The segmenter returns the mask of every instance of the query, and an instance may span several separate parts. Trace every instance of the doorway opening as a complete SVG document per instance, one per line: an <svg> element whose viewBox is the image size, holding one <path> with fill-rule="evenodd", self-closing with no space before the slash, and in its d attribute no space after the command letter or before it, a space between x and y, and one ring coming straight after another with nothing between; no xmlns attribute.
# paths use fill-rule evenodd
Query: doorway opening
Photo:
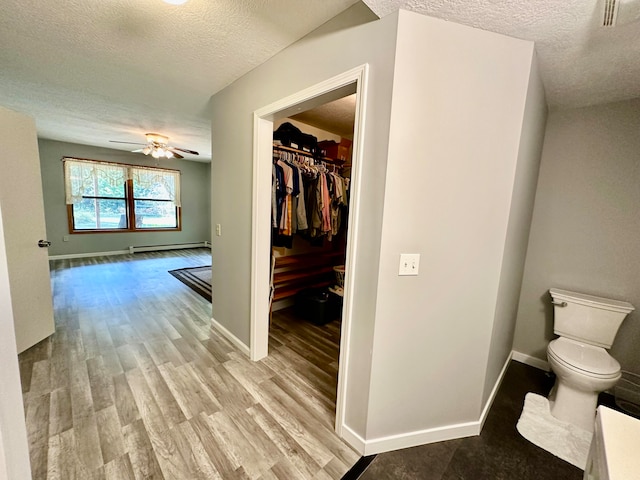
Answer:
<svg viewBox="0 0 640 480"><path fill-rule="evenodd" d="M336 402L335 430L342 438L349 368L349 351L353 302L352 294L355 268L355 252L358 242L358 222L360 181L362 165L363 124L368 66L363 65L279 101L254 112L254 156L253 160L252 249L251 343L250 348L252 360L256 361L267 356L269 351L270 285L272 266L271 244L272 226L271 218L273 139L274 122L351 95L355 95L355 110L349 192L348 229L346 236L344 288Z"/></svg>

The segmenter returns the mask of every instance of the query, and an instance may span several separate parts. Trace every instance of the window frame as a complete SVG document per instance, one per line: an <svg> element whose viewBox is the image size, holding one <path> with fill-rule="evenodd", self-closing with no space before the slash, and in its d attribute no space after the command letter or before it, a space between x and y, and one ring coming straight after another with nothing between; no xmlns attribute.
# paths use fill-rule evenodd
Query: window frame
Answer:
<svg viewBox="0 0 640 480"><path fill-rule="evenodd" d="M125 204L127 223L127 228L91 229L75 229L73 204L66 204L67 210L68 228L69 234L123 233L142 232L174 232L182 230L182 206L175 205L176 213L176 227L162 227L146 228L136 227L135 201L138 200L165 202L172 200L162 200L134 197L134 182L132 178L128 178L125 182L124 189L124 198L120 197L111 197L86 195L82 195L82 199L86 198L94 200L124 200ZM116 165L120 167L124 167L128 170L138 168L143 169L165 171L178 172L180 184L181 182L181 170L122 163L72 157L63 157L63 175L65 175L65 190L67 185L66 178L66 172L64 168L64 162L68 160L70 161L77 160L84 162L107 164Z"/></svg>

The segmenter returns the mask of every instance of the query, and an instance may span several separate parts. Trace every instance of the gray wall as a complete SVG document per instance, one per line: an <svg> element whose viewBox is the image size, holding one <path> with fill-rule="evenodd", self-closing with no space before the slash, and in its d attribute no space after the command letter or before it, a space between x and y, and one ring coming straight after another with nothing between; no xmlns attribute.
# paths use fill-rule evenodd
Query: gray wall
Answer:
<svg viewBox="0 0 640 480"><path fill-rule="evenodd" d="M548 288L555 287L628 301L640 309L640 160L640 100L551 112L548 121L517 321L514 350L546 360L546 346L553 337L553 319ZM640 374L640 315L636 309L624 322L610 351L626 370Z"/></svg>
<svg viewBox="0 0 640 480"><path fill-rule="evenodd" d="M496 310L485 382L483 402L487 400L494 387L507 358L511 354L516 323L517 311L521 288L540 164L547 114L545 92L540 76L537 61L534 55L531 69L520 143L517 166L507 233L504 258L501 271Z"/></svg>
<svg viewBox="0 0 640 480"><path fill-rule="evenodd" d="M364 23L373 17L359 3L306 38L293 45L212 97L212 223L221 223L223 236L214 238L213 255L219 268L214 269L213 318L248 345L250 326L250 284L253 111L366 62L370 68L366 109L360 218L356 256L354 299L345 425L364 440L390 447L386 439L395 435L420 443L427 439L413 432L477 420L482 409L482 397L517 165L533 48L530 43L402 11L374 22ZM420 277L397 277L398 257L400 253L423 253Z"/></svg>
<svg viewBox="0 0 640 480"><path fill-rule="evenodd" d="M153 158L118 150L40 139L39 146L47 231L47 235L52 244L49 250L49 255L78 254L126 250L130 246L166 245L178 243L201 242L211 239L210 188L210 163L181 160L161 160L158 165ZM65 156L149 166L156 166L181 170L182 232L138 232L82 234L69 234L65 200L63 166L60 158ZM69 242L62 242L65 235L69 236Z"/></svg>
<svg viewBox="0 0 640 480"><path fill-rule="evenodd" d="M384 185L396 28L395 15L373 22L377 18L363 4L358 3L311 34L292 45L212 97L212 224L221 224L222 236L213 238L212 253L218 267L213 270L213 318L248 346L250 337L250 297L251 273L253 112L279 100L364 63L369 63L370 75L366 117L367 129L364 140L364 170L361 193L361 203L364 207L359 224L360 237L366 239L357 251L356 289L353 324L352 367L348 392L351 401L345 412L350 426L363 437L366 424L371 347L376 291Z"/></svg>

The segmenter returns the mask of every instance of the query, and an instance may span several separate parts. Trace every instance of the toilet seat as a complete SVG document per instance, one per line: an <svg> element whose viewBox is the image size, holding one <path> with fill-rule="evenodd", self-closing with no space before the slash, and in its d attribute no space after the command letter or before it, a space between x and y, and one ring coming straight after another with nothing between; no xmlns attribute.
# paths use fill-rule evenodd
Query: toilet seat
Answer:
<svg viewBox="0 0 640 480"><path fill-rule="evenodd" d="M569 369L590 377L606 379L614 378L619 376L621 368L619 363L612 357L607 352L604 348L583 343L563 337L560 337L550 342L548 346L547 352L549 356L554 358L555 361Z"/></svg>

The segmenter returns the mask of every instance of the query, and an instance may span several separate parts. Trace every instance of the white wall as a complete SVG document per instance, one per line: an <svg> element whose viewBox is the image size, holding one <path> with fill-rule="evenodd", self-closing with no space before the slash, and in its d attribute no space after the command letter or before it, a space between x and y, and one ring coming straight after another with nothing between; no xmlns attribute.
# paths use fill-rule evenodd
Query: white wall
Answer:
<svg viewBox="0 0 640 480"><path fill-rule="evenodd" d="M18 363L18 356L16 344L13 314L10 291L2 215L0 211L0 362L1 367L0 410L0 463L0 479L31 479L31 474L27 438Z"/></svg>
<svg viewBox="0 0 640 480"><path fill-rule="evenodd" d="M250 288L253 119L252 112L367 62L370 67L369 91L366 108L366 131L364 137L364 169L361 193L362 210L358 234L364 239L356 254L357 263L354 314L352 321L353 335L350 381L348 388L349 403L345 410L347 425L360 435L364 435L367 414L370 356L376 291L382 209L396 28L395 16L372 22L376 17L362 3L358 3L317 30L272 58L212 97L212 224L221 224L222 236L213 238L212 253L216 266L213 271L213 318L248 346L250 334Z"/></svg>
<svg viewBox="0 0 640 480"><path fill-rule="evenodd" d="M127 250L129 246L161 245L196 242L211 240L210 189L210 167L208 163L174 159L157 161L151 157L118 150L40 139L38 143L39 147L48 240L52 241L52 245L49 249L49 255L79 254ZM182 230L175 232L137 232L82 234L70 235L68 230L67 207L65 203L63 168L61 158L66 156L174 169L181 170ZM63 242L63 236L69 236L69 242Z"/></svg>
<svg viewBox="0 0 640 480"><path fill-rule="evenodd" d="M416 444L429 438L420 431L477 421L482 407L484 381L501 271L533 49L532 43L402 11L399 20L384 211L367 438L376 439L402 434ZM398 277L399 253L421 253L420 276Z"/></svg>
<svg viewBox="0 0 640 480"><path fill-rule="evenodd" d="M553 318L548 288L555 287L628 301L640 309L640 194L640 99L625 102L551 112L548 119L521 296L518 311L514 350L545 360L547 343L553 338ZM624 322L610 352L620 361L623 369L640 374L640 314L637 309Z"/></svg>
<svg viewBox="0 0 640 480"><path fill-rule="evenodd" d="M546 122L547 112L544 88L540 76L536 57L534 53L530 74L518 158L511 204L504 256L496 305L496 310L484 389L483 403L487 401L512 350L517 314L533 210Z"/></svg>

